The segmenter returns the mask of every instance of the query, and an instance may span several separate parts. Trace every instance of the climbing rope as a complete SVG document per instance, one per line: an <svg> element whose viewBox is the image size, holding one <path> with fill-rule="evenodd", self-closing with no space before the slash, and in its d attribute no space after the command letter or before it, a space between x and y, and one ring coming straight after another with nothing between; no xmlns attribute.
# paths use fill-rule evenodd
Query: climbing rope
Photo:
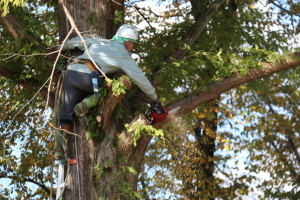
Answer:
<svg viewBox="0 0 300 200"><path fill-rule="evenodd" d="M65 73L63 69L62 71L62 68L59 68L62 72L60 76L59 77L55 94L54 104L53 117L54 115L55 125L54 127L57 127L58 125L59 115L58 115L60 107L60 102L62 90L62 83L64 76ZM54 166L55 160L54 162L54 157L52 157L51 172L51 180L50 195L50 199L48 200L52 200L53 198L53 182Z"/></svg>
<svg viewBox="0 0 300 200"><path fill-rule="evenodd" d="M54 105L53 115L54 117L55 125L49 124L55 129L56 133L57 135L58 133L59 128L57 128L59 125L59 113L61 106L61 100L62 94L63 82L65 74L65 70L64 67L62 67L58 68L62 71L61 75L59 77L55 94ZM53 199L53 182L54 166L55 162L53 157L52 156L51 175L51 182L50 195L50 199ZM57 200L61 199L65 189L67 181L67 178L65 178L62 189L60 195L55 199ZM65 155L65 158L67 158L67 139L62 145L63 150ZM67 170L66 177L68 177L70 167L68 162L66 162L68 160L59 160L60 164L62 164L65 162L67 163ZM57 182L56 187L57 189L57 191L60 186L61 183Z"/></svg>
<svg viewBox="0 0 300 200"><path fill-rule="evenodd" d="M59 125L59 114L61 107L61 102L63 83L65 72L65 67L61 67L60 69L62 72L58 80L57 86L55 94L54 107L53 114L55 123L54 125L50 123L50 125L56 132L56 134L61 134L61 138L65 139L65 142L62 143L62 147L64 154L65 159L63 160L59 160L58 172L57 177L57 184L56 200L61 200L64 192L67 185L68 178L70 174L70 164L67 153L67 139L59 132L57 131L64 129L57 128ZM75 133L69 132L71 131L67 131L63 130L68 134L76 135L75 136L75 155L77 161L78 159L78 146L77 148L78 142L77 137L81 137L80 135L76 134L76 127L74 123L74 127L73 129ZM50 199L52 200L53 198L53 185L54 163L55 165L54 157L52 157L51 174L51 178ZM64 174L60 174L64 180L63 183L60 180L59 173L64 173L64 169L65 163L67 166L67 171L64 177ZM77 165L77 176L78 182L80 182L79 169L78 163ZM82 118L78 118L81 125L85 128L86 128L84 122ZM79 200L81 200L81 192L79 188ZM70 64L70 60L73 60L71 59L73 58L69 59L68 64ZM63 184L62 188L61 189L61 184ZM57 192L61 192L58 194ZM62 169L59 168L62 167Z"/></svg>
<svg viewBox="0 0 300 200"><path fill-rule="evenodd" d="M62 197L66 186L67 180L67 178L69 174L70 169L70 165L67 161L67 172L65 177L66 177L63 183L63 186L61 191L60 196L57 197L56 200L60 200ZM59 161L62 163L68 160L62 160L64 161ZM57 188L60 187L57 182Z"/></svg>
<svg viewBox="0 0 300 200"><path fill-rule="evenodd" d="M75 137L75 152L76 160L78 160L78 148L77 143L78 145L77 141L77 137ZM77 175L78 183L80 183L79 168L79 163L77 163L76 167L77 171ZM81 192L80 187L78 187L79 191L79 200L81 200ZM76 134L76 127L74 123L74 128Z"/></svg>
<svg viewBox="0 0 300 200"><path fill-rule="evenodd" d="M61 106L61 98L62 94L63 82L65 74L65 70L61 69L62 70L63 70L58 80L57 86L55 94L54 104L54 108L53 113L55 121L55 125L58 126L59 120L59 114Z"/></svg>
<svg viewBox="0 0 300 200"><path fill-rule="evenodd" d="M54 169L53 171L54 165L54 159L52 156L51 167L50 172L51 176L50 183L51 181L50 191L50 195L49 200L52 200L53 198L53 177Z"/></svg>

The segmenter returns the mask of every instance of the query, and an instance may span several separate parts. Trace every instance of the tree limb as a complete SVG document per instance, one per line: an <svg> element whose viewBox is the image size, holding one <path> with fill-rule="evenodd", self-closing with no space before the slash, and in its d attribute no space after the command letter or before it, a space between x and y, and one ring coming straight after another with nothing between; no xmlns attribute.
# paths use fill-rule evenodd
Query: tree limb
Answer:
<svg viewBox="0 0 300 200"><path fill-rule="evenodd" d="M45 185L38 182L33 179L29 178L24 178L22 179L26 182L29 182L37 185L38 186L50 195L50 191L51 192ZM5 178L14 179L21 178L18 176L10 176L3 173L1 173L0 176L0 178Z"/></svg>
<svg viewBox="0 0 300 200"><path fill-rule="evenodd" d="M192 46L195 42L207 24L217 12L219 8L225 1L226 0L216 0L207 10L204 14L197 17L195 22L190 28L188 32L182 40L185 43L190 46ZM169 63L174 62L169 58L174 58L177 60L182 59L188 51L180 49L176 49L171 53L165 61L167 64L171 64Z"/></svg>
<svg viewBox="0 0 300 200"><path fill-rule="evenodd" d="M179 99L172 103L167 106L169 110L169 114L165 120L154 125L155 128L161 128L165 124L180 115L191 111L206 102L208 102L218 97L223 93L233 88L238 86L272 74L288 69L300 66L300 58L299 53L292 54L294 55L289 55L284 59L277 63L271 61L267 63L262 63L262 68L249 71L246 75L242 75L238 73L236 73L222 80L210 83L205 89L205 92L202 88L196 91L188 96L184 98Z"/></svg>
<svg viewBox="0 0 300 200"><path fill-rule="evenodd" d="M31 79L28 79L24 80L15 80L13 81L21 85L25 88L41 87L39 82L38 84L35 80ZM3 67L0 67L0 75L8 79L12 79L12 80L17 77L16 73L10 70ZM53 108L54 106L54 95L55 94L51 93L49 95L49 106ZM47 98L48 94L48 90L45 88L41 88L40 93L40 94L44 96L45 100Z"/></svg>
<svg viewBox="0 0 300 200"><path fill-rule="evenodd" d="M36 37L31 33L27 31L23 31L25 30L25 26L24 26L11 14L9 13L4 16L5 17L0 17L0 24L16 39L20 37L24 37L29 41L34 41L38 42L40 48L46 51L47 51L47 47L40 39ZM2 16L3 11L0 11L0 15Z"/></svg>

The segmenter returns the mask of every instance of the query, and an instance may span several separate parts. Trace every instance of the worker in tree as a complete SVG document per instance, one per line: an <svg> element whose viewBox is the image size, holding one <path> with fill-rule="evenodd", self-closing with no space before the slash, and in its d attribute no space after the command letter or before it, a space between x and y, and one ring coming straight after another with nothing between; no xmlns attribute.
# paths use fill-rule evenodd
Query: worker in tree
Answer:
<svg viewBox="0 0 300 200"><path fill-rule="evenodd" d="M73 119L73 113L80 116L86 113L87 110L97 105L99 101L99 95L97 92L98 88L102 87L104 83L104 78L98 70L92 63L88 57L88 53L102 71L106 74L113 73L120 69L124 71L151 100L157 101L158 99L155 89L139 67L129 53L134 49L136 44L138 41L138 32L136 27L128 24L123 24L118 30L115 36L110 41L99 36L94 37L84 36L84 43L80 37L73 38L69 40L62 46L55 47L54 50L63 50L61 51L77 48L85 52L82 55L78 56L74 62L68 66L64 79L62 106L60 111L59 122L60 128L69 131L70 129L70 125ZM59 140L57 140L54 149L56 159L63 159L63 137Z"/></svg>

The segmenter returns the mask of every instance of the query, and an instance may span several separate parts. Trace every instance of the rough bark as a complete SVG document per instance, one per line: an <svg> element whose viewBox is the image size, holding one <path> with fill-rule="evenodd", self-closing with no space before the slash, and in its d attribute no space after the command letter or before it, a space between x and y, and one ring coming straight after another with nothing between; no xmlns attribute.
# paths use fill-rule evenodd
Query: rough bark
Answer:
<svg viewBox="0 0 300 200"><path fill-rule="evenodd" d="M63 10L62 2L66 5L74 20L80 32L92 34L96 34L108 39L112 37L122 23L123 22L113 23L116 16L115 13L116 11L120 12L124 11L124 0L105 1L107 0L82 0L80 1L64 0L59 2L59 33L61 42L66 36L71 28L71 26ZM79 36L74 32L70 37L70 38Z"/></svg>
<svg viewBox="0 0 300 200"><path fill-rule="evenodd" d="M110 90L100 108L98 116L101 116L101 128L96 124L89 127L89 131L95 131L97 135L92 138L88 135L84 125L78 120L74 123L74 132L75 132L82 137L70 136L68 151L68 155L72 158L74 158L78 161L76 165L69 165L66 167L70 167L70 175L74 181L70 183L72 189L65 191L64 198L69 199L122 199L121 190L122 184L127 184L128 182L136 187L137 179L136 175L131 173L125 168L130 167L136 168L134 162L128 164L129 157L131 156L131 152L127 149L122 148L122 145L118 145L118 139L119 141L128 133L124 132L120 134L116 129L116 120L113 116L113 113L117 106L125 95L124 93L115 97L112 93L111 88L108 89ZM122 82L128 90L131 86L130 81L126 79ZM121 143L129 144L130 148L132 146L132 142L131 138L127 138L126 141ZM137 122L132 122L141 124L138 119Z"/></svg>

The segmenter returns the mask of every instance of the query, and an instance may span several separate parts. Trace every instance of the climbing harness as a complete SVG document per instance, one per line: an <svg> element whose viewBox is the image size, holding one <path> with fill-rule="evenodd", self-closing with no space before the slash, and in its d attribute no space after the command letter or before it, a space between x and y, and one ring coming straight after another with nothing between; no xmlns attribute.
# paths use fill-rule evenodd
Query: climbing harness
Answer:
<svg viewBox="0 0 300 200"><path fill-rule="evenodd" d="M67 134L71 134L75 135L72 133L60 130L55 127L58 127L59 117L59 113L61 106L61 101L60 101L62 93L62 84L64 77L66 67L61 67L62 73L60 77L59 78L56 90L55 96L55 100L54 111L53 110L55 121L55 125L49 124L55 128L56 142L61 142L62 153L63 157L59 160L54 161L54 157L53 159L51 168L52 176L52 180L54 171L53 169L55 164L57 167L57 178L56 183L55 185L51 185L50 198L53 199L52 188L56 188L56 195L55 199L58 200L62 200L63 195L66 188L68 188L72 187L72 176L70 173L70 166L72 165L76 165L77 169L77 174L78 172L77 157L78 159L77 148L76 151L76 159L69 159L67 153L67 138L64 136ZM82 137L76 134L75 139L76 145L76 149L77 147L77 137ZM81 195L79 190L79 199L81 199ZM71 59L69 59L67 64L70 64ZM60 141L57 141L58 138L60 138ZM79 180L79 175L77 176L78 180Z"/></svg>
<svg viewBox="0 0 300 200"><path fill-rule="evenodd" d="M91 60L87 59L80 58L79 60L78 58L73 61L74 64L83 64L85 65L91 70L92 80L94 92L95 97L99 97L99 91L98 87L99 89L98 77L99 77L101 72L98 70L97 69L94 65Z"/></svg>
<svg viewBox="0 0 300 200"><path fill-rule="evenodd" d="M61 160L57 161L56 159L55 163L53 160L53 163L52 168L54 168L54 164L57 164L57 172L56 191L56 195L55 200L60 200L61 199L66 185L66 181L64 178L65 171L65 167L64 160ZM62 88L63 84L62 83L64 78L65 72L64 68L61 68L62 72L59 78L56 90L54 103L55 101L54 110L54 116L56 125L54 126L58 127L59 117L59 112L61 105L61 101L60 101L62 93ZM55 130L55 141L56 145L60 146L62 149L61 148L62 156L64 153L64 157L68 157L66 155L66 146L67 142L65 138L66 133L61 133L61 131ZM67 175L69 172L69 166L67 166ZM52 190L51 192L51 199L52 197ZM62 140L64 139L65 141ZM55 154L55 149L54 152Z"/></svg>

